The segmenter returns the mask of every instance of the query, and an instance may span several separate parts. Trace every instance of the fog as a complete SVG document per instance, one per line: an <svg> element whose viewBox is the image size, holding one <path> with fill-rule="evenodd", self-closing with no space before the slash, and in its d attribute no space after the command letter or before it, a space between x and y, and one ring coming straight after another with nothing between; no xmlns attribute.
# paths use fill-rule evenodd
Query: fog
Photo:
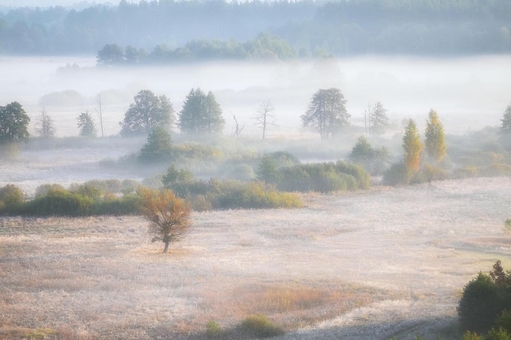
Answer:
<svg viewBox="0 0 511 340"><path fill-rule="evenodd" d="M141 89L148 89L158 94L166 94L173 103L176 113L180 110L186 95L192 87L214 92L227 120L225 134L231 134L234 129L232 114L236 115L240 125L245 125L244 136L255 136L259 134L252 118L259 104L268 98L274 103L279 125L269 131L270 137L300 135L300 117L305 111L313 93L320 88L339 87L344 94L353 125L363 125L363 112L369 103L381 101L388 110L391 122L399 126L403 118L416 118L420 127L431 107L439 113L448 134L462 134L467 131L498 125L503 111L510 99L511 77L511 56L487 56L458 59L387 58L371 57L299 62L228 62L174 65L170 66L106 69L96 68L94 58L64 57L1 57L0 68L3 79L0 89L0 102L4 104L18 100L33 119L38 115L43 105L55 121L58 136L77 136L76 118L81 111L94 111L94 97L101 92L105 103L105 134L116 135L120 129L118 123L135 95ZM41 99L49 93L74 90L84 99L78 103L46 103Z"/></svg>

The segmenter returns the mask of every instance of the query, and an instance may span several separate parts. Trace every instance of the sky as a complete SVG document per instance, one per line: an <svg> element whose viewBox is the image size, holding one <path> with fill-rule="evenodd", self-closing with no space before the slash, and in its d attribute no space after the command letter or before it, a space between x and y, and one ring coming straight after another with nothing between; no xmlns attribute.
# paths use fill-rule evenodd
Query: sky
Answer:
<svg viewBox="0 0 511 340"><path fill-rule="evenodd" d="M72 6L76 4L80 5L80 7L85 4L104 3L118 4L120 0L97 0L91 1L69 0L0 0L0 6L9 7L27 7L25 6L34 7L47 7L59 5L60 6ZM139 2L132 0L126 0L129 2Z"/></svg>

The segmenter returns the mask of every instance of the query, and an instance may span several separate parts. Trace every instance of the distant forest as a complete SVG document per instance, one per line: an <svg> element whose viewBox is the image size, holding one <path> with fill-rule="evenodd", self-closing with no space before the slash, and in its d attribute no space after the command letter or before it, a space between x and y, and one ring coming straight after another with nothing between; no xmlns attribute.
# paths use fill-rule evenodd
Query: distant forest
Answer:
<svg viewBox="0 0 511 340"><path fill-rule="evenodd" d="M222 48L244 48L255 42L265 33L286 48L285 56L298 57L330 54L336 56L345 56L365 54L396 54L449 56L511 52L511 0L356 0L331 2L321 1L226 2L221 0L209 1L194 0L186 1L161 0L134 4L121 1L118 6L95 5L78 11L62 7L38 8L19 8L0 14L0 53L18 55L96 54L107 45L130 46L138 51L147 51L148 55L158 54L158 50L177 51L194 59L223 59ZM238 53L237 58L246 58L266 56L275 57L275 53L255 52ZM207 49L198 54L190 53L190 47L214 46L214 55L208 55Z"/></svg>

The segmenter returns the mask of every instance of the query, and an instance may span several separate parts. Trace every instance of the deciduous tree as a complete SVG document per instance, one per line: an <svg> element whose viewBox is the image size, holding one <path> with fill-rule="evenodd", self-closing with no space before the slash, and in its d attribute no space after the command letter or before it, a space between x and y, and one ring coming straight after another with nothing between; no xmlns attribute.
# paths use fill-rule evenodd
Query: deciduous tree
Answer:
<svg viewBox="0 0 511 340"><path fill-rule="evenodd" d="M335 87L330 89L320 89L314 94L307 110L305 114L301 116L303 127L319 133L322 139L327 139L338 133L342 127L349 125L349 120L350 116L347 111L345 105L346 101L341 91Z"/></svg>
<svg viewBox="0 0 511 340"><path fill-rule="evenodd" d="M164 189L160 191L153 191L144 187L140 188L142 214L150 222L149 227L149 231L156 236L151 241L162 241L164 244L163 254L167 252L170 242L178 240L186 231L190 224L190 214L191 210L189 204L179 198L170 190Z"/></svg>
<svg viewBox="0 0 511 340"><path fill-rule="evenodd" d="M169 156L172 148L172 140L170 134L162 127L155 127L151 132L147 138L147 142L142 148L140 152L139 159L143 161L148 161L152 162L162 160Z"/></svg>
<svg viewBox="0 0 511 340"><path fill-rule="evenodd" d="M429 118L426 122L425 143L427 153L429 157L438 162L445 156L446 152L445 136L444 133L443 126L439 119L437 112L431 109L429 113Z"/></svg>
<svg viewBox="0 0 511 340"><path fill-rule="evenodd" d="M266 136L266 131L268 126L275 126L276 117L275 112L275 108L269 99L262 102L253 119L256 121L256 126L261 127L262 131L262 139L264 140Z"/></svg>
<svg viewBox="0 0 511 340"><path fill-rule="evenodd" d="M96 57L97 64L101 66L107 66L118 65L124 62L123 50L119 45L115 44L107 44L99 51Z"/></svg>
<svg viewBox="0 0 511 340"><path fill-rule="evenodd" d="M403 139L404 159L407 170L418 171L420 162L420 155L423 147L418 130L414 121L410 119L406 128L405 133Z"/></svg>
<svg viewBox="0 0 511 340"><path fill-rule="evenodd" d="M174 121L174 110L172 105L166 96L156 96L152 91L146 90L141 90L134 98L134 103L130 104L129 108L125 114L124 121L119 123L122 126L121 135L125 136L141 134L149 134L153 128L157 126L169 129Z"/></svg>
<svg viewBox="0 0 511 340"><path fill-rule="evenodd" d="M21 105L17 102L13 102L4 106L0 106L0 144L22 141L28 139L30 135L28 131L28 125L30 121L30 117L25 112Z"/></svg>

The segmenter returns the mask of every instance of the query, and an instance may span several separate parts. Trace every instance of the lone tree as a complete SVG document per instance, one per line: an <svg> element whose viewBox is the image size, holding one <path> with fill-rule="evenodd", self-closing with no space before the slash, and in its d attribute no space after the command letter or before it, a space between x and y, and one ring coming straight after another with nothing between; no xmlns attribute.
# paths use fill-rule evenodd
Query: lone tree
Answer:
<svg viewBox="0 0 511 340"><path fill-rule="evenodd" d="M219 105L216 101L215 97L211 91L207 95L199 88L195 89L191 89L185 100L183 107L178 118L178 126L183 133L196 134L207 133L209 135L222 132L225 124L225 121L222 115L222 111Z"/></svg>
<svg viewBox="0 0 511 340"><path fill-rule="evenodd" d="M275 108L269 99L262 102L254 117L253 117L256 122L256 126L262 127L262 139L264 140L266 136L266 131L268 126L276 126L275 121L276 121Z"/></svg>
<svg viewBox="0 0 511 340"><path fill-rule="evenodd" d="M87 111L85 112L80 114L78 118L78 126L80 130L80 136L87 137L96 137L97 135L97 131L92 115Z"/></svg>
<svg viewBox="0 0 511 340"><path fill-rule="evenodd" d="M414 121L411 118L405 130L405 133L403 139L404 159L405 165L407 169L412 171L417 172L419 168L420 158L420 154L423 148L423 144L422 144L418 130Z"/></svg>
<svg viewBox="0 0 511 340"><path fill-rule="evenodd" d="M17 102L13 102L4 106L0 106L0 144L22 141L28 139L30 135L28 131L28 125L30 121L30 117L25 112L21 105Z"/></svg>
<svg viewBox="0 0 511 340"><path fill-rule="evenodd" d="M301 116L303 127L319 133L322 139L327 139L338 133L342 127L349 125L349 118L351 117L348 113L345 106L346 101L341 91L335 87L330 89L320 89L314 94L307 110L305 114Z"/></svg>
<svg viewBox="0 0 511 340"><path fill-rule="evenodd" d="M141 90L134 98L134 103L130 104L129 108L125 114L124 121L119 123L122 126L121 135L125 136L132 135L149 134L153 128L157 126L169 129L174 121L174 110L172 105L166 96L156 96L152 91L146 90Z"/></svg>
<svg viewBox="0 0 511 340"><path fill-rule="evenodd" d="M186 231L190 224L190 206L183 200L175 195L171 190L165 189L158 191L153 191L144 187L140 188L142 214L150 222L149 231L155 235L151 242L160 241L164 242L164 248L163 253L167 253L168 247L170 242L178 240Z"/></svg>
<svg viewBox="0 0 511 340"><path fill-rule="evenodd" d="M172 140L170 134L162 127L155 127L151 132L147 138L147 142L142 148L140 152L139 159L142 161L146 161L153 162L157 161L164 160L170 155L172 148Z"/></svg>
<svg viewBox="0 0 511 340"><path fill-rule="evenodd" d="M502 122L501 129L502 132L507 134L511 134L511 103L510 106L509 104L504 112L503 117L501 121Z"/></svg>
<svg viewBox="0 0 511 340"><path fill-rule="evenodd" d="M389 120L387 114L388 110L384 108L382 102L377 102L370 111L369 116L369 121L372 127L372 129L376 134L380 134L384 133L386 128L389 124Z"/></svg>
<svg viewBox="0 0 511 340"><path fill-rule="evenodd" d="M46 108L43 108L39 117L38 122L38 127L36 128L36 132L38 133L40 137L48 139L53 138L55 134L55 130L52 118L48 115L45 109Z"/></svg>
<svg viewBox="0 0 511 340"><path fill-rule="evenodd" d="M426 121L425 141L426 151L429 157L438 163L446 154L446 150L445 137L442 123L440 121L437 112L433 110L430 110L429 117Z"/></svg>

